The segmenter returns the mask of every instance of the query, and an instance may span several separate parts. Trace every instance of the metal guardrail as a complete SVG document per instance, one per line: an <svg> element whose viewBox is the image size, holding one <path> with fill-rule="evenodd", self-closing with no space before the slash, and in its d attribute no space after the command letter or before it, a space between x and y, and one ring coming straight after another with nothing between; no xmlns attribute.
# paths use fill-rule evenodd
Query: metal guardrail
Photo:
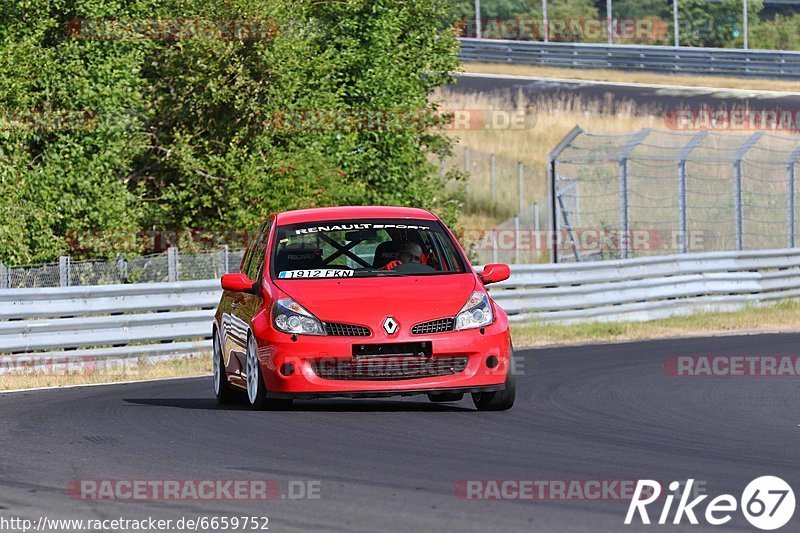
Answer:
<svg viewBox="0 0 800 533"><path fill-rule="evenodd" d="M682 254L588 263L513 266L511 279L497 285L491 296L509 314L512 321L527 320L570 322L585 321L649 320L702 311L726 311L739 309L748 305L788 298L800 297L800 248L790 249Z"/></svg>
<svg viewBox="0 0 800 533"><path fill-rule="evenodd" d="M513 266L511 279L493 286L492 296L514 321L530 320L570 322L592 320L646 320L697 311L738 309L746 305L800 296L800 248L791 249L683 254L589 263L522 265ZM72 359L86 361L158 356L163 357L206 351L210 348L211 320L221 292L218 280L187 282L8 290L0 292L0 354L11 354L11 358L30 358L39 361ZM0 375L7 369L0 365Z"/></svg>
<svg viewBox="0 0 800 533"><path fill-rule="evenodd" d="M559 67L612 69L678 73L711 74L741 77L760 77L790 79L800 79L800 52L768 50L743 50L687 47L537 42L527 41L461 38L460 58L464 61L536 65Z"/></svg>

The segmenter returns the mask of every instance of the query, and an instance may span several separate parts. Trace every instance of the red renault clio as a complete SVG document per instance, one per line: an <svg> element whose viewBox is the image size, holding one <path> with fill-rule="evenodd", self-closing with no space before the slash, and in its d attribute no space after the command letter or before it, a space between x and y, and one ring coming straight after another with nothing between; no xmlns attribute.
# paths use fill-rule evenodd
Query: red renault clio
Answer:
<svg viewBox="0 0 800 533"><path fill-rule="evenodd" d="M245 390L250 404L257 409L290 408L293 399L329 397L376 397L425 394L434 402L458 401L469 392L478 410L505 410L514 406L515 390L511 367L511 340L506 314L491 299L484 286L510 277L508 265L488 265L478 275L450 230L433 214L422 209L393 207L334 207L291 211L272 215L263 223L244 255L240 273L222 276L223 293L213 324L214 389L221 404L235 399L238 390Z"/></svg>

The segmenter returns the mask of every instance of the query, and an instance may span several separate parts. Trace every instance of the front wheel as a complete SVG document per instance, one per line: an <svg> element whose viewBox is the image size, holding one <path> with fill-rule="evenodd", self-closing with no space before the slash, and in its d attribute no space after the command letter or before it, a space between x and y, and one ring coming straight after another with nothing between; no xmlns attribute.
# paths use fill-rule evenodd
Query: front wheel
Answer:
<svg viewBox="0 0 800 533"><path fill-rule="evenodd" d="M500 391L473 393L472 398L476 408L480 411L501 411L510 409L514 405L515 399L515 382L511 367L509 367L504 390Z"/></svg>
<svg viewBox="0 0 800 533"><path fill-rule="evenodd" d="M268 398L266 386L258 356L257 346L254 338L251 335L248 340L246 359L246 379L248 400L251 406L256 410L278 410L287 409L292 406L292 399L280 399Z"/></svg>

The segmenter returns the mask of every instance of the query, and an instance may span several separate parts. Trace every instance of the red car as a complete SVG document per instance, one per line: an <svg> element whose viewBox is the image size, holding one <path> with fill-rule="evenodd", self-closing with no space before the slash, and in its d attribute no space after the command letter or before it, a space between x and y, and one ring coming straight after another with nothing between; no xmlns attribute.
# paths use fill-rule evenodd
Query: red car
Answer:
<svg viewBox="0 0 800 533"><path fill-rule="evenodd" d="M507 316L491 299L483 286L509 278L508 265L487 265L481 274L475 272L453 234L435 215L422 209L393 207L336 207L292 211L271 215L262 225L244 255L240 273L222 276L223 294L215 316L213 331L215 393L221 404L235 399L237 391L245 390L250 404L257 409L289 408L293 399L329 397L376 397L425 394L434 402L461 400L469 392L478 410L505 410L511 408L516 397L511 367L512 348Z"/></svg>

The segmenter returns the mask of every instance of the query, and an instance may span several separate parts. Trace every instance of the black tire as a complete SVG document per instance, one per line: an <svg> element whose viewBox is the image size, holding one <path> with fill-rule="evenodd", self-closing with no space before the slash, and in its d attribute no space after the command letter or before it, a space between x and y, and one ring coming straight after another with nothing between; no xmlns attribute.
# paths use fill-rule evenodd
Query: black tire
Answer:
<svg viewBox="0 0 800 533"><path fill-rule="evenodd" d="M247 393L248 401L253 409L258 410L285 410L290 409L293 403L293 399L283 399L269 398L261 366L258 362L257 354L253 360L250 355L255 353L256 348L254 339L250 336L248 339L246 359L247 387ZM253 372L252 378L256 379L256 383L251 383L251 372Z"/></svg>
<svg viewBox="0 0 800 533"><path fill-rule="evenodd" d="M509 369L505 383L505 388L501 391L473 393L472 396L475 407L480 411L499 411L508 410L513 407L515 400L515 380L510 367Z"/></svg>
<svg viewBox="0 0 800 533"><path fill-rule="evenodd" d="M219 404L223 405L234 403L238 400L238 396L229 384L222 355L221 343L218 332L215 329L213 337L213 346L212 351L214 370L214 385L215 395Z"/></svg>

